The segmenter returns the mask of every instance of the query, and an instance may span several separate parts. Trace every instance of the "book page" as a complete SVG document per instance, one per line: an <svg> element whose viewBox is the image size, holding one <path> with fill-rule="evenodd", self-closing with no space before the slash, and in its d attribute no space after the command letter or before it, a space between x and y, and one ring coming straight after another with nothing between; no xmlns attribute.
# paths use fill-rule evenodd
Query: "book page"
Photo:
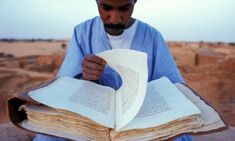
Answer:
<svg viewBox="0 0 235 141"><path fill-rule="evenodd" d="M58 78L52 83L45 87L29 92L29 96L33 99L43 104L54 108L71 111L72 112L77 113L90 119L98 123L107 127L114 128L115 120L114 122L115 115L114 117L115 103L115 93L114 89L110 88L111 87L102 86L90 81L80 80L73 78L63 76Z"/></svg>
<svg viewBox="0 0 235 141"><path fill-rule="evenodd" d="M142 52L126 49L112 49L114 50L104 52L97 55L99 56L105 60L115 71L117 71L122 79L122 84L120 88L116 91L116 130L119 130L130 122L137 114L142 104L146 93L147 83L148 74L147 61L147 54Z"/></svg>
<svg viewBox="0 0 235 141"><path fill-rule="evenodd" d="M62 110L53 109L44 105L38 106L39 105L25 104L20 106L19 110L26 113L27 115L27 119L20 123L20 127L21 126L27 129L32 130L36 132L40 132L61 137L64 137L69 139L82 141L93 140L98 140L102 141L105 140L109 140L109 134L110 128L105 127L101 125L97 124L89 119L84 117L77 114Z"/></svg>
<svg viewBox="0 0 235 141"><path fill-rule="evenodd" d="M212 107L207 104L189 88L182 84L177 83L175 84L178 89L199 108L201 112L200 117L204 120L204 124L206 124L201 128L193 131L196 132L205 131L209 131L213 129L213 130L216 129L226 126L221 119L219 115Z"/></svg>
<svg viewBox="0 0 235 141"><path fill-rule="evenodd" d="M201 113L199 109L188 99L177 89L175 85L170 82L167 77L162 77L162 78L152 81L148 83L147 92L144 102L139 112L133 121L132 121L126 126L121 130L139 129L148 128L162 125L174 120L181 118L188 117L186 116L196 115Z"/></svg>

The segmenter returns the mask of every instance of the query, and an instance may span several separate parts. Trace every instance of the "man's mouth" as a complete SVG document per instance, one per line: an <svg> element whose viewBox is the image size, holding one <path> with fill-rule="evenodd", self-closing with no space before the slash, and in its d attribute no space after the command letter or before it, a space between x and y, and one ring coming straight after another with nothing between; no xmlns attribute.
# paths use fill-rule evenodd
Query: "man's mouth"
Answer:
<svg viewBox="0 0 235 141"><path fill-rule="evenodd" d="M106 24L103 26L107 29L117 30L121 30L125 29L125 25L121 24Z"/></svg>

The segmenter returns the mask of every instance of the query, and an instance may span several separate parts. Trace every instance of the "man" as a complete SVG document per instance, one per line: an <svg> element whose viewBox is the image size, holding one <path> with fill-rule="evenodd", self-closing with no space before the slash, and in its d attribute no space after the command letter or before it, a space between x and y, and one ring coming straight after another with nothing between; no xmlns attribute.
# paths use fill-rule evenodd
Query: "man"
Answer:
<svg viewBox="0 0 235 141"><path fill-rule="evenodd" d="M135 4L137 0L96 0L100 16L89 20L75 27L73 36L70 43L67 53L57 76L60 76L64 75L97 82L97 83L117 89L121 86L121 80L118 74L109 67L106 64L105 60L94 55L100 52L116 48L123 48L136 50L146 52L148 56L148 81L154 80L163 76L167 76L173 83L178 82L182 83L184 82L169 51L163 38L157 30L145 23L131 17ZM37 135L34 141L59 141L64 139L41 135ZM174 140L177 141L190 141L192 140L190 136L182 136Z"/></svg>

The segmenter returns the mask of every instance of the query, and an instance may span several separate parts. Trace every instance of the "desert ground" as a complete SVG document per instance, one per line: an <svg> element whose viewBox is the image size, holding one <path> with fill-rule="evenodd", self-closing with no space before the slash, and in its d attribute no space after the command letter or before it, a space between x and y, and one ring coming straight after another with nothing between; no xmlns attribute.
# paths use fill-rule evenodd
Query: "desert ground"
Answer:
<svg viewBox="0 0 235 141"><path fill-rule="evenodd" d="M219 43L196 42L168 42L169 47L179 68L182 75L185 80L186 84L193 88L198 94L217 110L228 126L229 128L224 131L216 133L197 136L194 137L196 141L234 141L235 135L235 57L235 47L234 43L225 43L217 42ZM6 41L0 41L0 141L30 141L34 137L34 133L27 132L17 128L10 123L7 116L6 105L6 100L10 97L18 95L48 81L54 78L60 66L66 52L68 45L68 40L50 40L46 41L40 40L8 40Z"/></svg>

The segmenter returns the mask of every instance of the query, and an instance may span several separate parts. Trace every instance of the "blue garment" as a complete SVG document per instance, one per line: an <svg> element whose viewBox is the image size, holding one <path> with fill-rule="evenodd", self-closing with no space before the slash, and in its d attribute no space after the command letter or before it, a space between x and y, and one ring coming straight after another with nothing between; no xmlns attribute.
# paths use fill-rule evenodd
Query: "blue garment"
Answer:
<svg viewBox="0 0 235 141"><path fill-rule="evenodd" d="M73 35L63 63L57 75L57 76L68 76L73 77L78 76L82 76L82 69L81 64L83 59L85 55L90 54L96 54L108 50L112 49L109 43L106 33L104 29L103 23L100 17L96 17L75 27ZM147 53L148 59L148 81L154 80L164 76L168 77L173 83L179 82L180 83L185 83L179 72L172 56L162 36L159 31L145 23L139 21L136 30L130 49L135 50L141 51ZM107 86L117 89L121 86L121 78L113 69L108 66L106 66L103 74L98 81L98 83ZM190 136L182 136L175 141L190 141L192 140Z"/></svg>
<svg viewBox="0 0 235 141"><path fill-rule="evenodd" d="M96 54L102 52L106 50L110 50L112 49L108 41L106 33L104 29L103 23L99 16L87 21L75 27L72 39L63 63L59 71L58 76L64 75L73 77L77 75L82 73L81 63L83 59L86 54ZM163 76L167 76L173 83L178 82L184 82L179 72L171 54L161 34L157 30L143 22L139 21L137 27L130 49L146 52L148 56L148 70L149 72L148 77L148 81L154 80ZM104 72L104 76L99 79L100 84L116 88L120 87L121 82L118 76L119 75L110 69L112 68L107 67Z"/></svg>
<svg viewBox="0 0 235 141"><path fill-rule="evenodd" d="M58 137L50 136L45 135L37 134L35 138L34 137L33 141L67 141L67 139L62 138Z"/></svg>
<svg viewBox="0 0 235 141"><path fill-rule="evenodd" d="M33 141L69 141L66 139L57 137L49 136L38 134L37 134ZM176 141L193 141L193 140L192 136L186 135L182 135L184 136L179 137L173 140Z"/></svg>

